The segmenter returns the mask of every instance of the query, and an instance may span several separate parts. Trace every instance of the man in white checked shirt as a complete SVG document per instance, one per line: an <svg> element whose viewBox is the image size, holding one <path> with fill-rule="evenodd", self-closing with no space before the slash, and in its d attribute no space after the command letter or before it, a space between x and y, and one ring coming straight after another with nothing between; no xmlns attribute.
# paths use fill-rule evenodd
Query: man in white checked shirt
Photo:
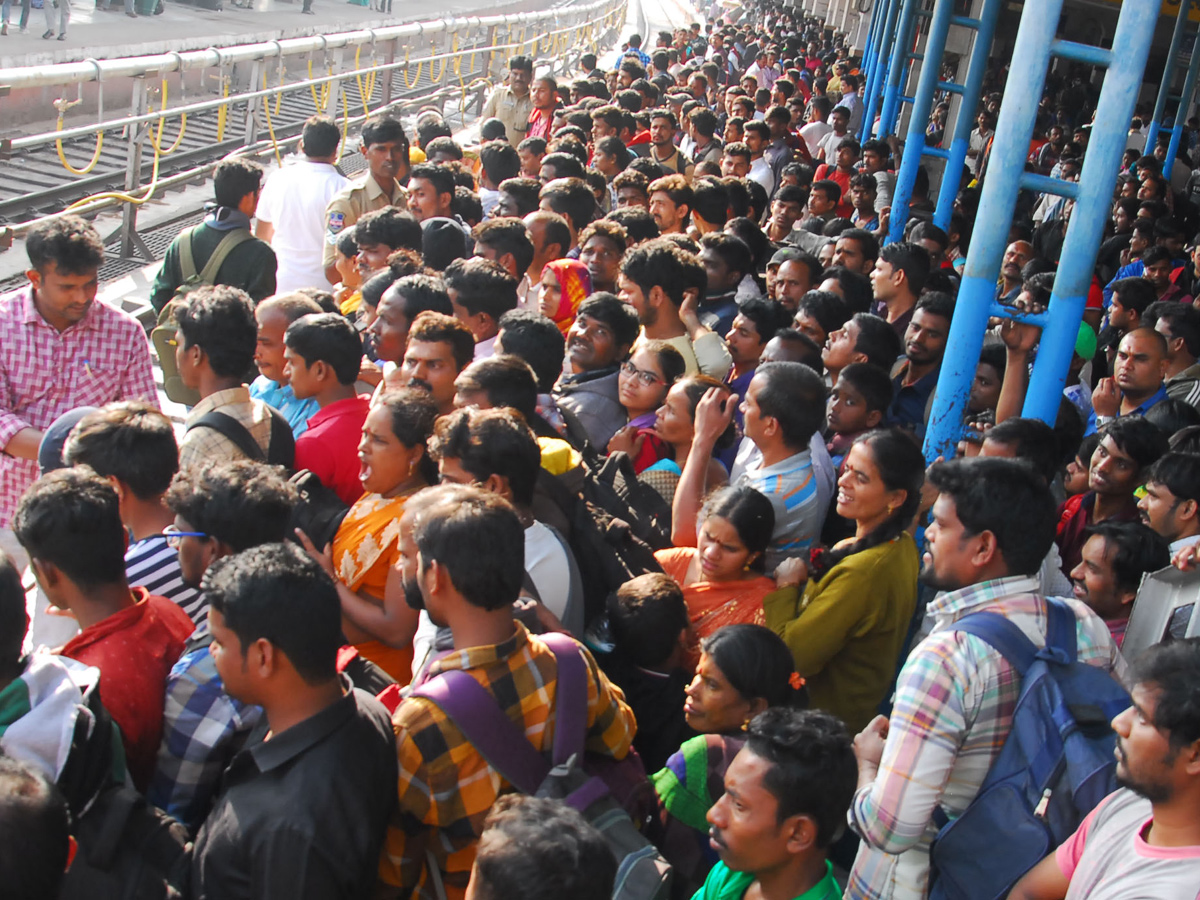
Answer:
<svg viewBox="0 0 1200 900"><path fill-rule="evenodd" d="M114 400L144 399L158 406L147 336L134 317L96 301L98 270L104 258L104 247L95 229L81 218L64 215L29 232L25 245L30 259L29 284L0 297L0 467L0 546L21 568L29 562L9 526L20 497L38 476L37 455L43 432L60 414L80 406L101 406Z"/></svg>

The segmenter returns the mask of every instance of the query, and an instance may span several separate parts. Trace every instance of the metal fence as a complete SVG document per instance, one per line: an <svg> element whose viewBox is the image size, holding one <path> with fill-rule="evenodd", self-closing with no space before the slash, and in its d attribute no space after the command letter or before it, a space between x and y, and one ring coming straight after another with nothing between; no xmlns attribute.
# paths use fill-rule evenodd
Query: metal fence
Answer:
<svg viewBox="0 0 1200 900"><path fill-rule="evenodd" d="M533 55L539 67L554 73L568 72L584 52L599 52L615 41L625 18L628 0L602 0L593 3L564 5L539 13L457 18L179 53L0 70L0 88L7 94L25 88L63 87L56 130L0 141L0 209L9 222L0 227L0 247L6 247L37 224L65 212L89 215L121 206L122 224L106 241L118 240L122 257L156 258L137 233L137 208L165 191L198 181L226 156L278 157L298 139L305 118L317 113L331 116L343 130L342 153L352 130L372 115L433 107L461 123L471 109L477 114L511 54ZM105 110L104 84L118 80L133 84L127 113L114 117ZM69 110L83 101L85 89L96 92L93 124L68 125ZM54 171L58 178L22 181L22 174L38 167ZM203 86L204 99L187 99L188 73ZM74 86L77 98L65 99Z"/></svg>

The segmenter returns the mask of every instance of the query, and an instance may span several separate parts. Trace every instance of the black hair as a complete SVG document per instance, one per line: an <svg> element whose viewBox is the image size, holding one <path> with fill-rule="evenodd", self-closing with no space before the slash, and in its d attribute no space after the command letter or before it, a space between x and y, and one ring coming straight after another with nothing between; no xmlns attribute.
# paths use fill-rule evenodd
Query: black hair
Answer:
<svg viewBox="0 0 1200 900"><path fill-rule="evenodd" d="M362 363L363 348L360 334L346 318L336 313L321 313L300 317L288 327L284 336L285 345L301 357L309 368L319 360L331 366L340 385L353 385L357 379Z"/></svg>
<svg viewBox="0 0 1200 900"><path fill-rule="evenodd" d="M919 508L925 475L925 463L921 448L910 433L900 428L875 429L857 438L853 444L869 447L874 464L887 491L905 490L905 499L893 512L866 535L850 544L827 553L823 561L827 570L850 555L887 543L900 535L908 526Z"/></svg>
<svg viewBox="0 0 1200 900"><path fill-rule="evenodd" d="M344 641L341 628L341 607L335 582L316 561L297 545L278 542L259 545L216 560L207 569L201 583L211 609L221 614L225 626L237 636L244 659L248 646L264 638L285 655L296 672L309 685L316 686L337 678L337 652Z"/></svg>
<svg viewBox="0 0 1200 900"><path fill-rule="evenodd" d="M482 222L473 229L473 236L477 245L482 244L495 250L498 255L512 254L517 271L523 274L533 262L535 251L524 224L520 219L501 217Z"/></svg>
<svg viewBox="0 0 1200 900"><path fill-rule="evenodd" d="M361 131L361 143L363 147L369 147L374 144L395 142L404 145L407 149L409 142L402 124L399 120L389 115L373 116L365 122ZM425 138L427 144L432 136Z"/></svg>
<svg viewBox="0 0 1200 900"><path fill-rule="evenodd" d="M1156 245L1148 248L1144 251L1141 257L1144 266L1147 266L1163 262L1170 262L1172 258L1170 252L1164 247Z"/></svg>
<svg viewBox="0 0 1200 900"><path fill-rule="evenodd" d="M56 785L38 768L23 761L0 754L0 844L5 850L0 856L0 878L7 900L41 900L58 897L69 860L71 840L70 815L67 801Z"/></svg>
<svg viewBox="0 0 1200 900"><path fill-rule="evenodd" d="M632 159L632 155L619 137L609 135L601 139L596 145L596 149L612 157L615 161L619 171L624 171Z"/></svg>
<svg viewBox="0 0 1200 900"><path fill-rule="evenodd" d="M1171 451L1153 464L1146 478L1146 483L1155 483L1162 484L1176 497L1182 500L1192 500L1200 503L1200 454Z"/></svg>
<svg viewBox="0 0 1200 900"><path fill-rule="evenodd" d="M235 552L266 543L283 541L291 537L291 519L299 500L299 493L276 468L247 460L187 467L177 474L163 500L167 508L200 532L227 545Z"/></svg>
<svg viewBox="0 0 1200 900"><path fill-rule="evenodd" d="M453 316L453 308L444 283L440 278L423 274L415 274L402 277L392 283L391 289L403 298L404 313L410 324L422 313L428 311L436 312L449 316Z"/></svg>
<svg viewBox="0 0 1200 900"><path fill-rule="evenodd" d="M1200 410L1183 400L1177 398L1167 397L1154 405L1144 413L1143 418L1160 429L1168 438L1179 430L1191 426L1200 425Z"/></svg>
<svg viewBox="0 0 1200 900"><path fill-rule="evenodd" d="M12 520L12 531L32 560L53 564L82 590L125 583L124 561L126 534L119 515L119 501L115 490L106 480L83 466L56 470L35 481L22 496Z"/></svg>
<svg viewBox="0 0 1200 900"><path fill-rule="evenodd" d="M185 348L199 346L204 352L213 373L222 378L239 377L245 374L252 366L257 343L257 326L254 316L254 305L248 294L237 288L225 285L199 287L189 293L184 301L175 308L175 319Z"/></svg>
<svg viewBox="0 0 1200 900"><path fill-rule="evenodd" d="M728 486L714 493L707 501L701 515L702 520L714 516L726 519L733 526L746 549L756 557L750 568L761 573L765 567L765 555L775 527L775 513L770 501L759 491L747 485L736 486Z"/></svg>
<svg viewBox="0 0 1200 900"><path fill-rule="evenodd" d="M660 236L659 228L646 208L639 206L616 208L605 215L605 219L615 222L624 228L631 243L641 243L655 239ZM626 172L616 178L621 178ZM645 184L641 187L645 191Z"/></svg>
<svg viewBox="0 0 1200 900"><path fill-rule="evenodd" d="M582 178L584 174L584 165L574 153L565 152L561 149L544 156L541 161L542 166L548 165L554 168L555 180L562 178Z"/></svg>
<svg viewBox="0 0 1200 900"><path fill-rule="evenodd" d="M885 246L880 250L879 261L886 262L904 273L909 290L914 296L919 296L931 272L931 262L928 252L921 246L911 242L897 242Z"/></svg>
<svg viewBox="0 0 1200 900"><path fill-rule="evenodd" d="M408 338L409 346L414 342L445 343L450 347L458 370L465 368L473 358L475 343L474 338L469 329L453 316L431 311L420 313L411 323Z"/></svg>
<svg viewBox="0 0 1200 900"><path fill-rule="evenodd" d="M874 301L871 283L867 276L849 269L843 266L832 266L822 272L822 281L832 278L836 279L844 300L853 313L869 313Z"/></svg>
<svg viewBox="0 0 1200 900"><path fill-rule="evenodd" d="M423 179L428 181L438 195L445 194L454 195L455 183L454 173L447 166L441 166L431 163L420 163L411 168L409 177L411 181L418 179Z"/></svg>
<svg viewBox="0 0 1200 900"><path fill-rule="evenodd" d="M738 312L741 316L753 323L758 334L760 343L765 345L781 328L786 327L790 314L779 301L762 297L752 297L745 300L739 305Z"/></svg>
<svg viewBox="0 0 1200 900"><path fill-rule="evenodd" d="M528 363L514 355L506 353L475 360L456 377L455 386L458 391L480 392L486 395L488 408L511 408L518 411L527 423L532 425L536 412L538 387L535 375Z"/></svg>
<svg viewBox="0 0 1200 900"><path fill-rule="evenodd" d="M760 698L766 701L768 707L788 707L802 704L807 698L790 684L796 667L791 652L781 638L768 628L754 624L734 624L719 628L701 641L700 648L744 700L750 702Z"/></svg>
<svg viewBox="0 0 1200 900"><path fill-rule="evenodd" d="M878 258L879 252L879 244L875 236L866 230L858 228L849 228L838 234L838 240L847 239L856 241L865 258L874 260Z"/></svg>
<svg viewBox="0 0 1200 900"><path fill-rule="evenodd" d="M414 518L414 537L419 551L423 574L434 561L445 570L456 591L470 604L492 612L507 607L517 600L525 577L525 532L512 505L499 496L473 486L442 485L430 489ZM489 411L487 415L503 415L503 411Z"/></svg>
<svg viewBox="0 0 1200 900"><path fill-rule="evenodd" d="M945 231L931 221L923 220L918 220L909 233L908 240L914 242L921 240L931 240L938 244L944 251L949 245L949 237Z"/></svg>
<svg viewBox="0 0 1200 900"><path fill-rule="evenodd" d="M1200 312L1190 303L1174 301L1155 301L1142 315L1143 324L1152 324L1151 320L1167 322L1172 338L1182 339L1188 354L1194 357L1200 356Z"/></svg>
<svg viewBox="0 0 1200 900"><path fill-rule="evenodd" d="M645 243L628 251L621 262L621 274L633 282L648 296L653 287L660 286L675 307L681 306L686 288L685 253L670 242L660 239Z"/></svg>
<svg viewBox="0 0 1200 900"><path fill-rule="evenodd" d="M497 263L478 257L468 259L456 259L445 268L444 279L447 288L455 292L455 301L472 316L484 311L496 321L507 311L516 308L518 303L516 279Z"/></svg>
<svg viewBox="0 0 1200 900"><path fill-rule="evenodd" d="M519 215L524 216L538 209L538 198L541 188L540 182L535 179L523 177L508 178L499 184L499 190L510 195L516 201Z"/></svg>
<svg viewBox="0 0 1200 900"><path fill-rule="evenodd" d="M498 798L487 815L478 845L473 878L474 893L478 900L553 900L565 896L578 900L609 900L617 874L617 861L604 836L587 822L578 811L558 800L510 794Z"/></svg>
<svg viewBox="0 0 1200 900"><path fill-rule="evenodd" d="M815 845L823 850L835 842L844 830L847 812L854 795L857 782L857 762L850 736L844 724L835 716L820 710L768 709L749 722L746 750L771 764L763 776L763 785L777 800L776 821L780 823L795 815L802 815L813 820L816 826Z"/></svg>
<svg viewBox="0 0 1200 900"><path fill-rule="evenodd" d="M849 311L841 297L831 292L816 290L810 290L801 297L797 305L797 313L803 312L815 319L823 330L828 334L841 327L850 317Z"/></svg>
<svg viewBox="0 0 1200 900"><path fill-rule="evenodd" d="M800 358L788 361L799 363L808 367L819 375L824 375L824 367L821 356L822 348L810 337L806 334L793 327L779 329L773 336L772 339L796 345L800 348L796 351Z"/></svg>
<svg viewBox="0 0 1200 900"><path fill-rule="evenodd" d="M813 435L824 424L825 406L827 393L823 379L811 368L801 363L785 362L772 362L758 366L754 377L760 385L756 400L762 415L775 418L779 424L785 446L800 449L807 446Z"/></svg>
<svg viewBox="0 0 1200 900"><path fill-rule="evenodd" d="M837 384L839 388L844 383L848 384L862 396L865 402L867 411L880 411L886 413L892 402L895 387L887 371L864 361L863 363L851 363L840 371Z"/></svg>
<svg viewBox="0 0 1200 900"><path fill-rule="evenodd" d="M45 222L32 229L26 237L26 251L32 267L45 275L48 264L54 264L58 274L78 276L94 272L103 264L105 257L104 245L95 228L83 219L74 215L64 215Z"/></svg>
<svg viewBox="0 0 1200 900"><path fill-rule="evenodd" d="M327 116L315 115L305 121L302 133L303 152L307 156L313 158L326 158L336 153L340 138L340 132L335 122Z"/></svg>
<svg viewBox="0 0 1200 900"><path fill-rule="evenodd" d="M527 422L513 411L503 408L484 410L470 408L458 410L437 420L430 449L434 459L457 459L463 468L480 482L495 474L507 479L516 506L527 507L533 502L534 490L541 462L541 453L535 437Z"/></svg>
<svg viewBox="0 0 1200 900"><path fill-rule="evenodd" d="M1138 416L1123 416L1112 420L1100 429L1101 437L1111 437L1118 448L1124 453L1133 458L1144 476L1145 470L1168 451L1168 437L1158 427Z"/></svg>
<svg viewBox="0 0 1200 900"><path fill-rule="evenodd" d="M20 676L22 669L22 648L28 625L26 606L26 596L20 573L12 561L4 552L0 550L0 676L6 683Z"/></svg>
<svg viewBox="0 0 1200 900"><path fill-rule="evenodd" d="M715 226L723 226L727 222L729 201L728 190L718 179L711 177L702 177L694 180L691 189L691 196L688 202L689 208L706 222ZM745 273L750 269L740 269ZM713 231L712 235L721 234Z"/></svg>
<svg viewBox="0 0 1200 900"><path fill-rule="evenodd" d="M969 537L987 531L992 533L1010 575L1033 575L1037 573L1055 538L1056 518L1054 501L1040 473L1022 461L997 458L960 458L932 464L928 472L928 480L941 493L949 495L955 503L957 515Z"/></svg>
<svg viewBox="0 0 1200 900"><path fill-rule="evenodd" d="M461 161L464 155L462 147L450 136L439 136L429 141L424 148L427 157L431 158L435 155L441 153L447 154L451 160Z"/></svg>
<svg viewBox="0 0 1200 900"><path fill-rule="evenodd" d="M505 313L497 323L502 334L502 346L504 355L511 354L525 361L534 371L539 392L548 394L561 374L565 349L565 338L553 321L537 312L529 310L515 309Z"/></svg>
<svg viewBox="0 0 1200 900"><path fill-rule="evenodd" d="M1059 441L1052 427L1039 419L1014 417L1005 420L984 433L984 440L1011 447L1015 458L1026 461L1044 480L1047 485L1052 483L1060 468L1061 455Z"/></svg>
<svg viewBox="0 0 1200 900"><path fill-rule="evenodd" d="M261 188L263 176L263 167L251 159L241 158L223 159L215 168L213 174L214 197L219 206L236 208L246 195L256 192Z"/></svg>
<svg viewBox="0 0 1200 900"><path fill-rule="evenodd" d="M1007 354L1006 349L1003 345L997 344L990 344L984 346L981 350L979 361L979 365L986 365L990 367L1002 378L1006 370Z"/></svg>
<svg viewBox="0 0 1200 900"><path fill-rule="evenodd" d="M356 255L358 251L358 247L353 228L344 230L338 235L336 246L338 251L345 257L352 260Z"/></svg>
<svg viewBox="0 0 1200 900"><path fill-rule="evenodd" d="M932 315L944 318L948 324L952 319L955 306L955 298L948 293L940 291L928 291L919 298L914 309L927 312Z"/></svg>
<svg viewBox="0 0 1200 900"><path fill-rule="evenodd" d="M518 69L531 72L534 70L534 66L533 59L527 55L515 55L509 58L507 66L508 69Z"/></svg>
<svg viewBox="0 0 1200 900"><path fill-rule="evenodd" d="M1154 726L1166 732L1173 753L1200 740L1200 637L1155 644L1133 662L1129 682L1156 689Z"/></svg>
<svg viewBox="0 0 1200 900"><path fill-rule="evenodd" d="M581 177L583 173L581 169L578 177L560 177L553 180L543 187L539 195L539 202L545 201L552 211L566 218L577 233L593 219L596 204L595 197L591 189Z"/></svg>
<svg viewBox="0 0 1200 900"><path fill-rule="evenodd" d="M158 497L166 491L178 468L178 447L171 422L157 407L143 401L117 401L86 415L72 429L63 447L63 459L67 466L85 465L103 477L113 477L127 486L138 499L145 501Z"/></svg>
<svg viewBox="0 0 1200 900"><path fill-rule="evenodd" d="M354 227L355 240L358 246L382 244L392 249L408 248L419 252L422 248L422 232L421 225L412 214L393 207L384 208L366 213L356 223Z"/></svg>
<svg viewBox="0 0 1200 900"><path fill-rule="evenodd" d="M640 575L624 583L606 600L610 632L616 652L633 665L650 669L663 664L679 645L679 634L689 626L689 616L681 587L673 578L660 572Z"/></svg>
<svg viewBox="0 0 1200 900"><path fill-rule="evenodd" d="M1105 556L1112 555L1111 564L1116 583L1119 588L1136 592L1144 574L1170 566L1170 551L1167 539L1140 522L1131 522L1108 520L1084 527L1084 534L1089 537L1098 535L1105 539Z"/></svg>

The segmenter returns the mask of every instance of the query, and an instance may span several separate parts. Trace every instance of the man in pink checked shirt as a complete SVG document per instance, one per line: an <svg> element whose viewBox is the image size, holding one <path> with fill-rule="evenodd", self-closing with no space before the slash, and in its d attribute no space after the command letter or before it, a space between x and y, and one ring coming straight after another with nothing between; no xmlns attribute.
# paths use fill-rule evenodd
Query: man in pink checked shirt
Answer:
<svg viewBox="0 0 1200 900"><path fill-rule="evenodd" d="M95 229L78 216L62 216L32 230L25 241L30 262L29 285L0 296L0 465L0 547L22 568L28 560L9 526L20 497L38 476L37 453L44 431L60 414L81 406L100 406L116 400L144 399L158 405L147 336L139 323L130 315L95 300L98 287L98 270L104 258L104 247Z"/></svg>

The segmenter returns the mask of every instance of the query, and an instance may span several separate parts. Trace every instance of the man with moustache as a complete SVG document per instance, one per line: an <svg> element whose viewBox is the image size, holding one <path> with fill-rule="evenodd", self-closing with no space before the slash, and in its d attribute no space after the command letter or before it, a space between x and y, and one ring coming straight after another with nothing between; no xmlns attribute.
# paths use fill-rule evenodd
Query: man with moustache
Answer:
<svg viewBox="0 0 1200 900"><path fill-rule="evenodd" d="M1132 705L1111 722L1117 734L1117 781L1123 786L1103 801L1073 835L1018 882L1009 895L1010 900L1052 900L1140 896L1169 898L1193 896L1200 881L1200 670L1200 638L1155 645L1136 661L1132 673Z"/></svg>
<svg viewBox="0 0 1200 900"><path fill-rule="evenodd" d="M877 716L855 740L860 782L848 818L862 841L848 884L847 897L913 900L927 896L930 839L935 808L940 807L953 820L971 803L1009 734L1021 681L1005 658L980 638L954 629L957 620L982 610L1002 615L1020 628L1038 646L1045 646L1049 606L1038 590L1037 573L1055 535L1055 507L1048 487L1034 470L1014 460L980 457L933 464L927 480L938 491L927 536L920 580L942 593L928 607L936 622L933 632L913 650L899 674L892 717ZM1064 600L1075 617L1078 660L1122 675L1123 663L1105 624L1085 604Z"/></svg>
<svg viewBox="0 0 1200 900"><path fill-rule="evenodd" d="M428 310L417 316L409 331L402 364L385 382L387 386L417 387L429 392L437 404L439 415L446 415L454 409L455 379L472 360L475 352L475 340L470 330L455 317Z"/></svg>
<svg viewBox="0 0 1200 900"><path fill-rule="evenodd" d="M1084 602L1106 622L1117 648L1121 648L1133 604L1144 575L1169 566L1171 558L1166 540L1148 527L1138 522L1109 521L1086 528L1087 540L1082 549L1082 560L1070 574L1074 598Z"/></svg>

